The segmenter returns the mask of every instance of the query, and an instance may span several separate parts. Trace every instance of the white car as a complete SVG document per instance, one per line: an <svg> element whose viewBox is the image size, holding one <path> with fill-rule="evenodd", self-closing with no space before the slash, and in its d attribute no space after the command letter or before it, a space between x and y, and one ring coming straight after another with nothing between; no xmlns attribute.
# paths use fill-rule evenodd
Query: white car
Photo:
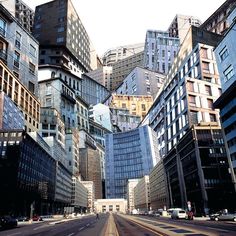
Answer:
<svg viewBox="0 0 236 236"><path fill-rule="evenodd" d="M171 214L171 218L174 219L187 219L187 214L185 210L181 209L175 209Z"/></svg>

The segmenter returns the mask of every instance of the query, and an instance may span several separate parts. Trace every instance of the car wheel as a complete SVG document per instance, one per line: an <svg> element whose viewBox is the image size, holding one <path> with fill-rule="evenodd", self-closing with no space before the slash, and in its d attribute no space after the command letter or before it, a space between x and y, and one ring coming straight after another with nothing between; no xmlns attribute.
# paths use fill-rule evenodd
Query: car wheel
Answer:
<svg viewBox="0 0 236 236"><path fill-rule="evenodd" d="M216 218L213 220L218 221L219 220L218 217L214 217Z"/></svg>

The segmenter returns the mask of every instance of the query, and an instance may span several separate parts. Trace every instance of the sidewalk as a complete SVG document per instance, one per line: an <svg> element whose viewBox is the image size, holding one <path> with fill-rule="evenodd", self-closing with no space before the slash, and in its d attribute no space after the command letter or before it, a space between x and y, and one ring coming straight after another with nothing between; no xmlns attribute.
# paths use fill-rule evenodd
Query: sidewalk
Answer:
<svg viewBox="0 0 236 236"><path fill-rule="evenodd" d="M116 226L115 222L114 221L113 215L111 214L110 214L108 219L105 232L104 236L119 236Z"/></svg>

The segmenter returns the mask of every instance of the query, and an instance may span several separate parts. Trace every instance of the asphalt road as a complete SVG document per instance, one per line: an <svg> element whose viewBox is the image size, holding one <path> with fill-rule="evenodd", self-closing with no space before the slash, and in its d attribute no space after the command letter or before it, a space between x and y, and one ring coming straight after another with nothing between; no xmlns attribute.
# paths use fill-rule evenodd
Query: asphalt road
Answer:
<svg viewBox="0 0 236 236"><path fill-rule="evenodd" d="M48 222L48 221L37 223L23 225L19 225L18 227L13 229L5 230L0 231L0 236L78 236L103 236L106 224L108 217L109 216L105 214L101 214L98 220L94 215L88 216L82 218L59 222L53 223L55 222Z"/></svg>
<svg viewBox="0 0 236 236"><path fill-rule="evenodd" d="M236 222L220 222L201 220L195 220L191 221L187 220L173 220L169 218L158 217L136 216L120 215L127 220L131 220L135 224L136 221L139 225L143 225L147 228L151 229L156 232L160 235L178 235L182 236L183 235L188 236L192 235L199 236L209 235L224 236L231 236L236 235ZM146 234L141 234L144 235Z"/></svg>

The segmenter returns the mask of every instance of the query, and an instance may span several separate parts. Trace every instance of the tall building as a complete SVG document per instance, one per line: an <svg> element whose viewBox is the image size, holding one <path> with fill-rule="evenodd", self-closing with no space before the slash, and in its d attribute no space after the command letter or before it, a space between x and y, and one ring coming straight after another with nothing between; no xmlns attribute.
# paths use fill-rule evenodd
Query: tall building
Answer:
<svg viewBox="0 0 236 236"><path fill-rule="evenodd" d="M1 131L0 138L0 182L1 190L5 193L0 195L0 201L5 204L0 204L0 210L1 214L9 214L9 212L15 215L30 215L30 210L33 203L34 207L34 213L39 215L48 214L52 212L56 212L53 203L55 195L56 175L56 162L45 149L40 146L30 135L22 131L7 130L9 131Z"/></svg>
<svg viewBox="0 0 236 236"><path fill-rule="evenodd" d="M235 0L226 0L208 19L204 22L203 23L200 28L204 30L207 30L218 34L222 34L222 35L226 32L230 25L228 17L235 8L236 7L236 3Z"/></svg>
<svg viewBox="0 0 236 236"><path fill-rule="evenodd" d="M9 68L13 72L14 76L18 78L31 93L37 96L38 88L37 78L38 72L38 55L39 45L36 39L26 30L23 27L17 20L16 18L12 16L10 12L0 4L0 23L1 27L0 36L0 58Z"/></svg>
<svg viewBox="0 0 236 236"><path fill-rule="evenodd" d="M139 43L137 44L127 45L121 46L107 50L107 52L105 52L102 58L103 64L105 66L112 66L115 62L119 62L118 61L143 51L144 47L143 43Z"/></svg>
<svg viewBox="0 0 236 236"><path fill-rule="evenodd" d="M156 96L162 85L165 78L165 75L139 67L135 67L124 79L122 83L120 85L116 90L117 95L118 94L135 95L151 95L154 100Z"/></svg>
<svg viewBox="0 0 236 236"><path fill-rule="evenodd" d="M236 118L235 114L236 108L236 98L235 94L236 90L236 51L235 40L236 34L235 29L236 22L234 21L228 31L226 32L224 37L215 50L215 54L220 76L222 88L222 93L213 106L220 108L220 114L222 127L224 131L225 137L225 141L227 145L228 149L228 155L230 160L231 166L230 164L232 178L236 189L236 136Z"/></svg>
<svg viewBox="0 0 236 236"><path fill-rule="evenodd" d="M221 90L219 76L213 51L214 48L222 37L211 32L202 30L196 27L192 26L189 31L167 76L162 90L158 95L149 115L150 126L157 132L158 142L161 148L168 189L168 199L170 207L176 206L185 208L187 201L194 202L197 213L202 214L207 214L209 209L213 210L220 207L222 208L233 198L232 187L232 183L228 172L226 171L229 166L225 150L221 128L219 122L219 112L213 108L213 103L221 95ZM225 191L223 187L225 182Z"/></svg>
<svg viewBox="0 0 236 236"><path fill-rule="evenodd" d="M155 134L151 128L147 126L143 126L133 130L125 132L119 133L108 134L106 137L106 148L105 152L106 166L106 198L127 198L127 183L128 179L142 178L143 176L148 174L157 162L158 160L158 155L156 138Z"/></svg>
<svg viewBox="0 0 236 236"><path fill-rule="evenodd" d="M163 209L166 207L167 210L169 207L169 203L167 186L166 177L163 163L163 159L161 159L155 166L152 170L149 176L150 190L150 205L151 209L155 211L159 209Z"/></svg>
<svg viewBox="0 0 236 236"><path fill-rule="evenodd" d="M88 212L93 212L94 210L95 193L94 190L95 192L94 187L94 182L92 181L81 181L81 182L87 189L88 197L87 204L88 204L87 206Z"/></svg>
<svg viewBox="0 0 236 236"><path fill-rule="evenodd" d="M144 62L143 66L148 69L165 74L167 74L170 68L179 49L180 41L180 39L176 37L169 36L169 32L165 31L149 30L146 33L145 45L144 52Z"/></svg>
<svg viewBox="0 0 236 236"><path fill-rule="evenodd" d="M143 61L144 53L142 50L141 52L135 53L132 55L123 59L119 60L112 65L113 70L112 75L112 77L110 81L110 90L115 90L122 82L125 78L134 68L139 66L142 67L143 65Z"/></svg>
<svg viewBox="0 0 236 236"><path fill-rule="evenodd" d="M149 179L149 175L145 175L139 180L137 184L134 188L134 203L135 209L139 209L139 211L143 211L142 210L146 211L150 210L150 188Z"/></svg>
<svg viewBox="0 0 236 236"><path fill-rule="evenodd" d="M132 214L132 212L135 208L134 203L134 189L137 184L138 184L139 180L140 179L129 179L127 185L127 209L130 214Z"/></svg>
<svg viewBox="0 0 236 236"><path fill-rule="evenodd" d="M39 127L40 117L39 111L40 113L40 104L39 102L33 94L22 84L20 80L16 78L10 69L0 60L0 91L2 90L19 108L23 113L24 117L25 129L25 131L29 132L34 131L38 131Z"/></svg>
<svg viewBox="0 0 236 236"><path fill-rule="evenodd" d="M88 72L87 75L108 89L109 91L113 89L111 88L112 80L112 66L103 66L95 70Z"/></svg>
<svg viewBox="0 0 236 236"><path fill-rule="evenodd" d="M95 105L102 102L106 98L111 94L107 88L91 78L88 75L84 74L82 76L82 94L81 96L84 101L90 105Z"/></svg>
<svg viewBox="0 0 236 236"><path fill-rule="evenodd" d="M21 0L8 0L6 1L1 1L1 3L18 21L27 31L32 32L33 23L34 19L34 11L26 4Z"/></svg>
<svg viewBox="0 0 236 236"><path fill-rule="evenodd" d="M172 37L176 37L180 39L180 45L183 42L186 36L191 25L198 27L202 24L201 23L199 19L195 17L177 14L171 23L168 29L169 35Z"/></svg>
<svg viewBox="0 0 236 236"><path fill-rule="evenodd" d="M48 64L59 65L69 70L76 75L87 72L91 70L91 46L89 37L71 1L72 0L54 0L36 7L33 31L33 35L40 42L39 64Z"/></svg>

